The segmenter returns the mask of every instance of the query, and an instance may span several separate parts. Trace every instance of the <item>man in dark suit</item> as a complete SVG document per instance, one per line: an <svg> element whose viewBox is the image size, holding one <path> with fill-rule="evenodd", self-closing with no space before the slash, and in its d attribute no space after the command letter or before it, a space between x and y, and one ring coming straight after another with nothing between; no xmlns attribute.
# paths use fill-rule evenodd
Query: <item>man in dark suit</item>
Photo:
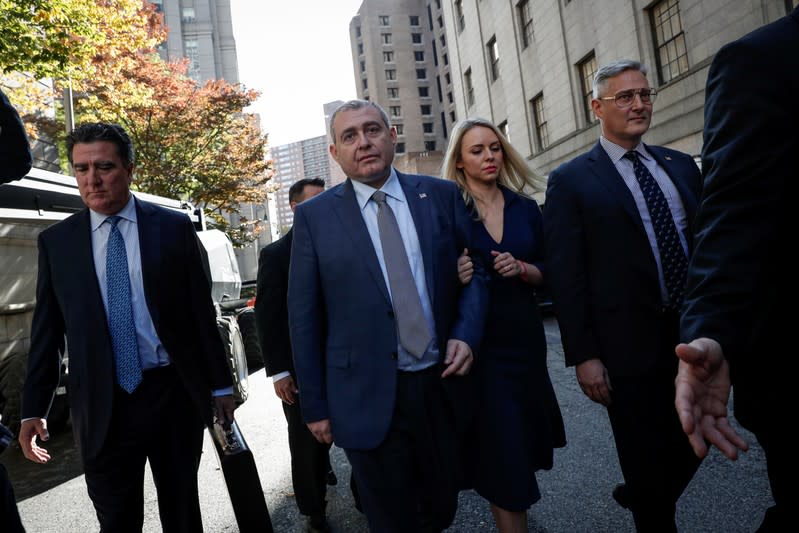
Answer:
<svg viewBox="0 0 799 533"><path fill-rule="evenodd" d="M330 444L319 442L310 432L302 419L300 398L297 392L289 333L287 301L289 268L291 255L292 229L281 239L264 247L260 252L257 282L257 296L255 305L256 323L267 376L272 378L276 395L281 399L287 423L291 461L292 479L296 502L300 513L308 517L307 531L324 531L329 529L325 516L326 477L330 471L329 454ZM321 178L305 178L296 182L290 187L288 197L291 210L295 210L297 205L323 192L325 183Z"/></svg>
<svg viewBox="0 0 799 533"><path fill-rule="evenodd" d="M385 112L373 102L357 100L344 103L332 114L330 152L349 178L342 184L296 207L288 299L291 336L304 419L312 433L322 442L335 442L347 453L369 525L373 531L440 531L450 524L456 511L459 480L457 433L469 400L466 377L473 361L472 348L480 343L486 304L485 272L481 269L466 288L459 285L456 267L458 255L470 243L470 218L454 183L430 177L404 174L392 168L396 135Z"/></svg>
<svg viewBox="0 0 799 533"><path fill-rule="evenodd" d="M67 151L86 209L40 233L36 308L34 312L27 377L23 393L22 422L19 439L26 458L42 464L51 458L35 439L47 440L46 416L58 382L60 358L67 344L69 352L69 390L73 430L84 467L87 486L103 532L141 532L143 521L143 481L145 461L149 460L158 495L160 516L164 532L202 532L197 475L205 425L215 416L224 423L232 422L235 403L231 394L231 377L217 330L208 280L203 270L198 240L188 217L136 199L130 194L134 156L131 141L121 126L93 122L80 126L67 137Z"/></svg>
<svg viewBox="0 0 799 533"><path fill-rule="evenodd" d="M697 216L694 254L690 263L681 326L681 344L676 349L680 359L675 405L697 456L705 457L708 440L733 460L747 445L727 423L727 406L731 383L734 390L735 418L756 436L765 453L774 504L766 513L759 532L796 530L796 492L794 478L798 466L792 436L795 373L789 371L795 337L794 315L787 311L796 304L790 287L795 279L792 242L796 242L797 224L794 214L799 112L793 102L799 82L799 7L788 16L721 48L710 67L706 93L703 159L704 189Z"/></svg>
<svg viewBox="0 0 799 533"><path fill-rule="evenodd" d="M8 100L5 94L0 90L0 183L5 183L22 178L31 170L32 160L28 139L18 113ZM4 465L0 464L0 523L8 533L18 533L24 531L19 515L13 489ZM3 440L10 432L0 422L0 453L4 449Z"/></svg>
<svg viewBox="0 0 799 533"><path fill-rule="evenodd" d="M642 143L642 137L649 128L655 91L647 83L645 67L637 61L621 60L601 67L594 78L592 109L600 121L602 137L592 149L550 173L544 213L549 277L567 364L575 366L578 382L587 397L607 407L625 484L613 491L617 502L631 510L638 531L675 531L675 503L700 464L683 437L673 405L676 364L672 349L678 333L678 315L690 243L687 232L694 215L700 184L699 169L690 156L673 150Z"/></svg>

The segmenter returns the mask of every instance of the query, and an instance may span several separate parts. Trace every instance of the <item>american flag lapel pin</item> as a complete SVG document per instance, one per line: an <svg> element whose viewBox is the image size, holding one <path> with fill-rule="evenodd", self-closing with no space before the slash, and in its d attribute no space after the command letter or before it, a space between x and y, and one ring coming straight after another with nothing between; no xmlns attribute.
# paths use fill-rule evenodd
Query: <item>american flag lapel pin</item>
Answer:
<svg viewBox="0 0 799 533"><path fill-rule="evenodd" d="M422 199L426 198L427 197L426 193L419 193L419 198Z"/></svg>
<svg viewBox="0 0 799 533"><path fill-rule="evenodd" d="M665 156L665 158L667 161L671 161L673 159L669 156Z"/></svg>

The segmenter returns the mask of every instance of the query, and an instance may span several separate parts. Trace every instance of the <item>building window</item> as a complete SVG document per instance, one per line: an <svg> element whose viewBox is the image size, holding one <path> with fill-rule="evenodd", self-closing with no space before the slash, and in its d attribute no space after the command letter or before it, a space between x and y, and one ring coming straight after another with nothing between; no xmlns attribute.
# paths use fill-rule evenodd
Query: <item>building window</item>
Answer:
<svg viewBox="0 0 799 533"><path fill-rule="evenodd" d="M549 146L549 141L547 123L544 114L544 107L543 94L540 94L531 100L531 105L534 119L535 135L537 145L539 150L544 150Z"/></svg>
<svg viewBox="0 0 799 533"><path fill-rule="evenodd" d="M455 111L451 111L450 114L450 118L453 123L457 122L456 121L456 115Z"/></svg>
<svg viewBox="0 0 799 533"><path fill-rule="evenodd" d="M402 154L400 153L405 153L405 143L403 142L397 142L395 146L395 153Z"/></svg>
<svg viewBox="0 0 799 533"><path fill-rule="evenodd" d="M461 32L465 27L465 20L463 10L462 0L456 0L454 3L454 14L457 24L458 31Z"/></svg>
<svg viewBox="0 0 799 533"><path fill-rule="evenodd" d="M410 26L415 27L419 26L419 16L417 16L411 15L410 17L409 15L409 20Z"/></svg>
<svg viewBox="0 0 799 533"><path fill-rule="evenodd" d="M445 47L446 47L446 39L444 34L443 33L440 37L440 41L442 48Z"/></svg>
<svg viewBox="0 0 799 533"><path fill-rule="evenodd" d="M418 86L418 91L419 97L429 97L429 87L425 86L420 86L419 88Z"/></svg>
<svg viewBox="0 0 799 533"><path fill-rule="evenodd" d="M437 19L438 24L439 28L443 28L444 24L443 23L443 19L440 15Z"/></svg>
<svg viewBox="0 0 799 533"><path fill-rule="evenodd" d="M591 54L578 64L578 68L581 86L583 105L587 124L590 124L596 120L593 114L591 104L593 97L592 89L593 83L593 79L597 70L597 65L595 55L592 51Z"/></svg>
<svg viewBox="0 0 799 533"><path fill-rule="evenodd" d="M426 69L422 68L420 69L416 69L416 78L421 80L426 79L427 79L426 73Z"/></svg>
<svg viewBox="0 0 799 533"><path fill-rule="evenodd" d="M401 115L401 106L389 106L389 113L391 117L400 117Z"/></svg>
<svg viewBox="0 0 799 533"><path fill-rule="evenodd" d="M361 33L361 28L360 26L356 26L355 29L356 37L359 38L360 38L362 34Z"/></svg>
<svg viewBox="0 0 799 533"><path fill-rule="evenodd" d="M359 56L360 55L363 55L364 52L363 43L358 43L357 47Z"/></svg>
<svg viewBox="0 0 799 533"><path fill-rule="evenodd" d="M384 51L383 54L383 61L386 62L393 62L394 60L394 52L392 51Z"/></svg>
<svg viewBox="0 0 799 533"><path fill-rule="evenodd" d="M405 126L401 123L397 124L394 124L394 127L396 131L397 135L403 135L404 127Z"/></svg>
<svg viewBox="0 0 799 533"><path fill-rule="evenodd" d="M423 133L433 133L433 123L423 123Z"/></svg>
<svg viewBox="0 0 799 533"><path fill-rule="evenodd" d="M473 86L471 69L469 67L464 74L464 84L466 95L466 99L467 107L472 107L474 104L474 88Z"/></svg>
<svg viewBox="0 0 799 533"><path fill-rule="evenodd" d="M422 42L422 34L420 33L412 33L411 35L413 44L421 44Z"/></svg>
<svg viewBox="0 0 799 533"><path fill-rule="evenodd" d="M657 65L661 83L666 83L688 70L688 60L684 33L682 27L678 0L662 0L653 6L650 12L656 50Z"/></svg>
<svg viewBox="0 0 799 533"><path fill-rule="evenodd" d="M414 53L414 57L415 61L420 62L424 61L424 52L422 51L415 51Z"/></svg>
<svg viewBox="0 0 799 533"><path fill-rule="evenodd" d="M390 21L390 17L386 15L381 15L377 17L379 21L379 26L383 26L384 27L389 26Z"/></svg>
<svg viewBox="0 0 799 533"><path fill-rule="evenodd" d="M399 98L399 88L387 88L387 94L388 98L392 98L394 99Z"/></svg>
<svg viewBox="0 0 799 533"><path fill-rule="evenodd" d="M491 80L494 81L498 79L499 75L499 55L497 41L495 36L492 36L488 42L486 46L489 57L490 70L491 76Z"/></svg>
<svg viewBox="0 0 799 533"><path fill-rule="evenodd" d="M391 44L392 40L392 37L391 33L382 33L381 35L381 39L383 44Z"/></svg>
<svg viewBox="0 0 799 533"><path fill-rule="evenodd" d="M447 85L450 85L451 83L451 76L449 72L445 73L445 81Z"/></svg>
<svg viewBox="0 0 799 533"><path fill-rule="evenodd" d="M185 55L188 60L188 66L187 75L198 82L200 78L200 65L199 56L198 41L194 40L186 40L184 43L184 51Z"/></svg>
<svg viewBox="0 0 799 533"><path fill-rule="evenodd" d="M517 4L517 14L519 22L521 38L522 38L522 48L526 48L532 44L533 40L533 27L532 12L529 0L523 0Z"/></svg>
<svg viewBox="0 0 799 533"><path fill-rule="evenodd" d="M182 10L182 22L187 23L191 23L195 21L195 11L194 7L184 7Z"/></svg>
<svg viewBox="0 0 799 533"><path fill-rule="evenodd" d="M368 85L367 80L365 77L363 80L362 78L362 86L363 90L367 90L368 89Z"/></svg>
<svg viewBox="0 0 799 533"><path fill-rule="evenodd" d="M509 131L508 127L508 123L506 119L505 121L503 121L497 126L499 130L505 138L509 141L510 141Z"/></svg>
<svg viewBox="0 0 799 533"><path fill-rule="evenodd" d="M439 10L441 9L441 4L440 0L436 0L435 2L436 6L436 9Z"/></svg>
<svg viewBox="0 0 799 533"><path fill-rule="evenodd" d="M385 72L385 79L391 81L396 80L396 70L394 69L386 69Z"/></svg>
<svg viewBox="0 0 799 533"><path fill-rule="evenodd" d="M436 142L434 141L425 141L425 150L428 151L435 151L436 149Z"/></svg>
<svg viewBox="0 0 799 533"><path fill-rule="evenodd" d="M448 92L447 95L448 102L450 103L450 104L454 102L453 96L452 92Z"/></svg>
<svg viewBox="0 0 799 533"><path fill-rule="evenodd" d="M366 61L360 61L360 72L362 73L366 71L365 62Z"/></svg>
<svg viewBox="0 0 799 533"><path fill-rule="evenodd" d="M421 114L424 115L430 115L431 113L431 106L429 105L421 105L420 108Z"/></svg>
<svg viewBox="0 0 799 533"><path fill-rule="evenodd" d="M442 59L445 66L449 64L448 61L448 56L445 52L442 56Z"/></svg>

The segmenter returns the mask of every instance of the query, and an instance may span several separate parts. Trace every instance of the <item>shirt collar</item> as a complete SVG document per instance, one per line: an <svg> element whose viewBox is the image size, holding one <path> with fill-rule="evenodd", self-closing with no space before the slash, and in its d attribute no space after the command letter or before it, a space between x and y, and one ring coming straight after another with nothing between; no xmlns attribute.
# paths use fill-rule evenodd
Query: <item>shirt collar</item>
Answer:
<svg viewBox="0 0 799 533"><path fill-rule="evenodd" d="M134 223L137 223L137 217L134 197L131 192L128 203L119 212L115 213L116 216ZM99 226L103 224L108 217L114 215L106 215L90 210L90 220L91 230L95 231Z"/></svg>
<svg viewBox="0 0 799 533"><path fill-rule="evenodd" d="M615 164L619 162L629 150L614 143L603 136L600 136L600 144L612 161ZM638 153L643 159L648 160L652 159L652 157L646 149L644 143L641 142L632 150Z"/></svg>
<svg viewBox="0 0 799 533"><path fill-rule="evenodd" d="M396 173L395 169L391 166L391 171L389 177L380 189L383 192L388 196L393 198L398 201L403 202L406 200ZM374 193L377 189L365 184L350 178L356 197L360 209L363 211Z"/></svg>

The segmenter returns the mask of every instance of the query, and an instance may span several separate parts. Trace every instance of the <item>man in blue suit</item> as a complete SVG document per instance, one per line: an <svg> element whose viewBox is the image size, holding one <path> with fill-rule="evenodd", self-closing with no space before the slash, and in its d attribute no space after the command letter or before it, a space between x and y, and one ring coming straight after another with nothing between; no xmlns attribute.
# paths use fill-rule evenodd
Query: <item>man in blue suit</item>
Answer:
<svg viewBox="0 0 799 533"><path fill-rule="evenodd" d="M606 405L625 482L612 493L618 502L632 511L637 531L676 531L674 520L676 502L700 464L683 435L673 406L676 359L673 354L678 332L678 310L681 303L690 243L689 229L695 213L701 178L697 165L688 154L642 143L642 137L649 128L656 91L648 85L645 67L637 61L622 60L600 67L594 79L592 109L600 121L602 137L589 152L564 164L550 174L544 212L549 277L567 364L576 367L576 376L583 391L591 400Z"/></svg>
<svg viewBox="0 0 799 533"><path fill-rule="evenodd" d="M468 416L469 395L467 378L482 331L487 293L482 270L467 287L459 287L456 266L459 253L470 244L470 219L456 186L444 180L400 173L392 167L396 134L383 110L372 102L356 100L341 105L330 119L331 153L349 178L342 184L296 207L288 295L291 338L304 420L319 441L334 442L346 451L372 531L441 531L450 524L456 512L459 483L458 431ZM409 333L408 323L416 323Z"/></svg>
<svg viewBox="0 0 799 533"><path fill-rule="evenodd" d="M33 318L27 375L23 393L22 422L19 439L25 457L37 463L47 463L51 457L35 440L48 440L46 418L59 380L59 368L66 341L69 352L69 393L73 431L83 465L88 492L96 510L101 532L141 532L143 522L143 487L145 462L149 462L157 492L162 527L165 533L202 533L197 477L205 424L210 424L213 412L223 424L232 422L235 405L223 346L217 331L209 281L203 269L199 241L187 216L139 200L130 193L135 156L129 135L118 125L92 122L77 127L67 138L67 151L85 209L44 230L39 236L37 303Z"/></svg>

